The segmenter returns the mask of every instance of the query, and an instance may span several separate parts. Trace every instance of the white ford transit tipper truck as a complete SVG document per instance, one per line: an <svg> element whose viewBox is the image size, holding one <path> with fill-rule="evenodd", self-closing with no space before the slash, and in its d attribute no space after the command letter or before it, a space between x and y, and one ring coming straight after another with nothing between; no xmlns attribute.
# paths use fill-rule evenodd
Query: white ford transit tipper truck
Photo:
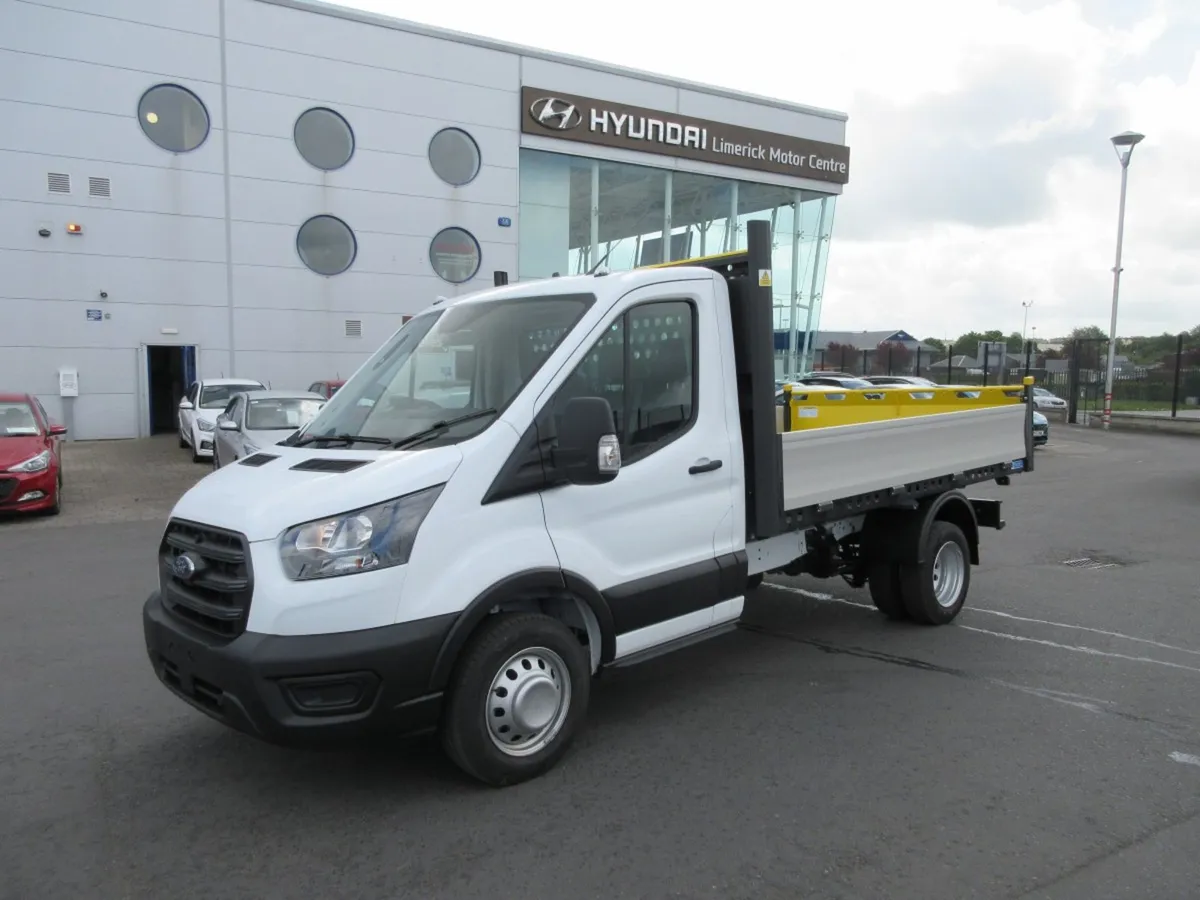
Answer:
<svg viewBox="0 0 1200 900"><path fill-rule="evenodd" d="M980 403L978 390L960 408L780 432L775 401L770 236L766 222L751 222L745 252L622 273L575 276L502 286L434 304L394 333L299 434L209 474L179 500L166 525L159 551L159 587L143 605L145 641L156 676L176 695L224 724L276 743L312 743L438 727L447 752L463 770L489 784L511 784L543 773L561 757L585 719L592 678L601 668L633 663L736 627L748 588L772 571L842 577L869 588L876 605L890 617L937 625L954 620L966 598L982 527L1002 528L1000 501L967 499L960 488L1033 468L1028 389L985 389L1000 400ZM811 425L807 406L794 419Z"/></svg>

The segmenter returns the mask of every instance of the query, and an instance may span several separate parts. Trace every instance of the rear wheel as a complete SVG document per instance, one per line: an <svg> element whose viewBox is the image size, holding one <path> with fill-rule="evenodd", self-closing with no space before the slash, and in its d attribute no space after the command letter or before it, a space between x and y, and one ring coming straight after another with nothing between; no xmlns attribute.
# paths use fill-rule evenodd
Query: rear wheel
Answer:
<svg viewBox="0 0 1200 900"><path fill-rule="evenodd" d="M908 619L909 615L904 602L900 566L885 562L875 562L868 567L868 586L871 598L876 608L888 618L894 621L902 621Z"/></svg>
<svg viewBox="0 0 1200 900"><path fill-rule="evenodd" d="M537 776L552 768L568 749L586 714L590 690L590 659L586 648L561 622L544 614L494 614L480 626L462 653L449 687L442 719L442 743L448 755L466 774L494 786L511 785Z"/></svg>
<svg viewBox="0 0 1200 900"><path fill-rule="evenodd" d="M923 563L901 567L900 579L905 608L914 621L930 625L948 624L958 615L964 605L969 590L971 569L969 544L964 534L956 525L943 521L934 521L930 526L923 549Z"/></svg>
<svg viewBox="0 0 1200 900"><path fill-rule="evenodd" d="M757 573L753 575L750 575L747 580L747 590L753 590L762 585L764 578L764 573Z"/></svg>

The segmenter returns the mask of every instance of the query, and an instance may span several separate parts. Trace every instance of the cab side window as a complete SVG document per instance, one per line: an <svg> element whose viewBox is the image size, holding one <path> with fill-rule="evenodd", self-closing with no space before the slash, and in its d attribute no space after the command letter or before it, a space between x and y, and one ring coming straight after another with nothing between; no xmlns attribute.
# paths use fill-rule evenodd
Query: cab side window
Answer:
<svg viewBox="0 0 1200 900"><path fill-rule="evenodd" d="M556 419L570 399L577 397L604 397L612 408L623 457L627 464L649 455L687 430L694 419L696 322L692 303L678 299L637 305L613 322L558 390L550 406Z"/></svg>

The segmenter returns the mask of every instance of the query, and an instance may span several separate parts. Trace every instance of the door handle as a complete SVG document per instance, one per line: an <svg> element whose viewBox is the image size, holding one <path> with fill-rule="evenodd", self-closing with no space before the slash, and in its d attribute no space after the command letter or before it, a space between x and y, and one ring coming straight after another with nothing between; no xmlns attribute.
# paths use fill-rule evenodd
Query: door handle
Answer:
<svg viewBox="0 0 1200 900"><path fill-rule="evenodd" d="M706 473L720 469L723 465L722 460L705 460L699 461L691 466L688 471L691 475Z"/></svg>

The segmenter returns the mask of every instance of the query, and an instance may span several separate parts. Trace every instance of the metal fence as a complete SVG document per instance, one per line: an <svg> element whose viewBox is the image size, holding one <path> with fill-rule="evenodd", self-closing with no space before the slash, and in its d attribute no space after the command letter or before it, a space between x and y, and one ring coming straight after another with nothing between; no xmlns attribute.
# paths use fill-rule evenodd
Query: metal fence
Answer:
<svg viewBox="0 0 1200 900"><path fill-rule="evenodd" d="M1156 359L1130 359L1120 351L1114 368L1112 407L1114 412L1200 417L1200 340L1187 334L1179 334L1173 352ZM1074 422L1103 414L1108 345L1107 339L1080 339L1064 346L1061 360L1044 362L1047 369L1030 371L1039 383L1068 401L1068 421Z"/></svg>
<svg viewBox="0 0 1200 900"><path fill-rule="evenodd" d="M1068 401L1070 421L1075 422L1079 414L1099 416L1103 409L1108 339L1081 339L1069 342L1059 351L1039 352L1032 341L1005 356L1001 363L991 359L976 364L973 357L979 347L946 348L933 354L918 347L913 351L900 344L885 344L873 349L838 346L813 351L812 369L856 375L898 375L923 377L941 384L983 385L1016 384L1027 374L1033 376L1036 383ZM1200 416L1200 338L1180 333L1174 351L1158 359L1128 359L1121 350L1114 372L1112 409L1116 412L1133 412L1191 416Z"/></svg>

